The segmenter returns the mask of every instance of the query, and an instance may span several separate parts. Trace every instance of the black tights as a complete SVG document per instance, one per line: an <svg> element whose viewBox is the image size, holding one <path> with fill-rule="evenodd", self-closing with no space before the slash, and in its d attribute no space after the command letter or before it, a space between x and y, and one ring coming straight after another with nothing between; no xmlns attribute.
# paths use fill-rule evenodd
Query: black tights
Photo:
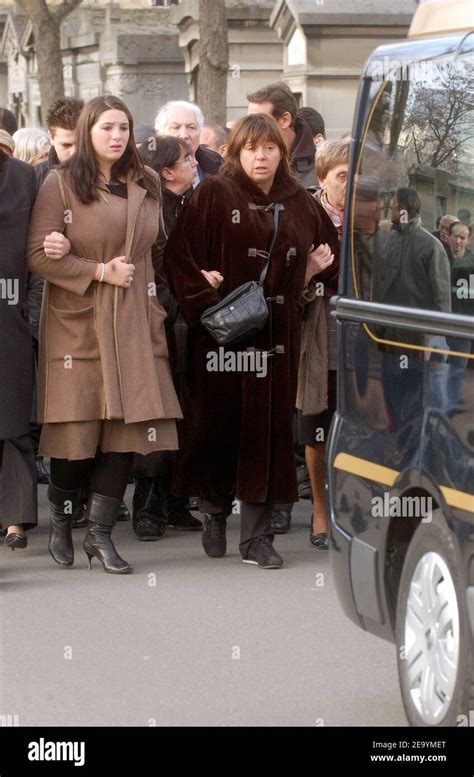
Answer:
<svg viewBox="0 0 474 777"><path fill-rule="evenodd" d="M4 441L5 440L0 440L0 469L1 469L3 457Z"/></svg>
<svg viewBox="0 0 474 777"><path fill-rule="evenodd" d="M122 499L125 492L135 453L121 453L111 452L105 453L98 451L95 458L80 460L72 460L51 458L51 482L58 488L65 490L74 490L90 484L91 492L115 498Z"/></svg>

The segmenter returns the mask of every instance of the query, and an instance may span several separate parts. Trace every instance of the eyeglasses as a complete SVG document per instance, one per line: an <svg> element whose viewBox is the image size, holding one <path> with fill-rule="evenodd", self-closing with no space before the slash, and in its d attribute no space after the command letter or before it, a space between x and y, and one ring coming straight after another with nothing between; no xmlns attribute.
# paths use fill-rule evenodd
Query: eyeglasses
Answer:
<svg viewBox="0 0 474 777"><path fill-rule="evenodd" d="M188 162L192 163L195 159L194 155L190 154L188 154L181 160L179 160L174 163L174 165L181 164L187 162Z"/></svg>

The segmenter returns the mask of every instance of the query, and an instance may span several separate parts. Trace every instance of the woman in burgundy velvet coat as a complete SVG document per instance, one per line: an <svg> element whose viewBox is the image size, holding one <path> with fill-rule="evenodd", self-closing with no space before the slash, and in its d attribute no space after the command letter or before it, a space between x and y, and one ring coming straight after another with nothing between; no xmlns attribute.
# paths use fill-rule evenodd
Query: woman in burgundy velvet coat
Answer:
<svg viewBox="0 0 474 777"><path fill-rule="evenodd" d="M205 514L202 542L206 553L214 558L226 554L226 517L231 513L233 497L241 500L241 535L240 550L243 561L265 568L279 568L283 561L273 547L270 523L272 502L295 502L298 498L294 461L292 423L296 393L303 303L302 292L315 274L328 283L338 273L332 252L337 249L337 234L325 211L294 178L289 168L286 145L273 118L256 113L241 120L232 131L226 162L220 174L202 182L181 214L169 238L164 259L164 273L189 325L189 368L183 400L184 420L180 459L182 476L175 485L177 492L200 495L200 510ZM270 313L263 329L242 345L219 346L200 323L201 313L246 281L258 280L266 258L258 252L268 250L274 231L274 203L281 206L278 232L264 285ZM245 353L248 347L256 349L252 365Z"/></svg>

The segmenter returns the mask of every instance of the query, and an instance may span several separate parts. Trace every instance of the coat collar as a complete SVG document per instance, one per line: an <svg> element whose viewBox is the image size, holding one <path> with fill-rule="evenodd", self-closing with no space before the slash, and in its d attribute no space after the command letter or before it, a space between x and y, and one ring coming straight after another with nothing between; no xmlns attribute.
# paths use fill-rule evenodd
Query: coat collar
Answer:
<svg viewBox="0 0 474 777"><path fill-rule="evenodd" d="M146 196L146 190L138 184L138 179L129 174L127 177L127 216L126 231L125 252L127 257L127 261L131 261L130 257L132 250L135 226L139 211L143 201ZM103 194L100 196L106 201L110 201L110 194L105 184L100 183L96 186Z"/></svg>
<svg viewBox="0 0 474 777"><path fill-rule="evenodd" d="M127 262L132 251L134 232L139 210L146 195L146 190L135 181L128 177L127 180L127 199L128 203L127 212L126 240L125 249L127 256Z"/></svg>
<svg viewBox="0 0 474 777"><path fill-rule="evenodd" d="M392 224L392 230L398 232L402 234L408 234L414 232L421 224L421 217L415 217L410 219L406 222L400 222L397 224Z"/></svg>
<svg viewBox="0 0 474 777"><path fill-rule="evenodd" d="M283 183L275 179L271 190L267 196L260 187L251 180L243 171L232 178L237 185L245 190L256 204L263 205L267 205L273 202L282 202L295 194L298 190L302 188L300 184L295 180Z"/></svg>
<svg viewBox="0 0 474 777"><path fill-rule="evenodd" d="M297 116L294 125L295 137L290 149L289 154L292 162L302 159L308 159L314 164L315 152L316 154L312 132L310 126L303 117Z"/></svg>

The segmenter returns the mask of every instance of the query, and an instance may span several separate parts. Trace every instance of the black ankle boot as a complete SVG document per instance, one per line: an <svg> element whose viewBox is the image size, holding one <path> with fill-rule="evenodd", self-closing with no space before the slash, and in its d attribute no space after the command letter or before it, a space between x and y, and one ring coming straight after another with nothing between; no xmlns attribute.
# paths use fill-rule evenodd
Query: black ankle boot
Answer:
<svg viewBox="0 0 474 777"><path fill-rule="evenodd" d="M91 492L87 508L88 528L84 543L84 549L88 558L91 569L92 557L96 556L101 562L106 572L116 574L130 574L134 568L118 555L111 538L112 530L116 522L118 513L123 500L96 494Z"/></svg>
<svg viewBox="0 0 474 777"><path fill-rule="evenodd" d="M51 508L50 518L49 551L56 563L63 567L69 567L73 565L74 559L74 551L72 539L72 522L73 516L79 505L81 496L81 489L69 490L60 489L50 483L48 487L48 496Z"/></svg>

